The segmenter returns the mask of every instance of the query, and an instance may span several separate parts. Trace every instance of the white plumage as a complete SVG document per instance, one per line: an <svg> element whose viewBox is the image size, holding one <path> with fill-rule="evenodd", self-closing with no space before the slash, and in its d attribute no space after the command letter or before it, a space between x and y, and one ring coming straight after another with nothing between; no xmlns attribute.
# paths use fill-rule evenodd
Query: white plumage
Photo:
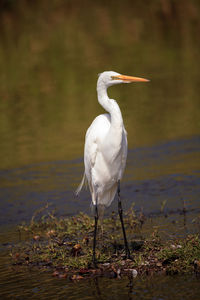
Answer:
<svg viewBox="0 0 200 300"><path fill-rule="evenodd" d="M110 85L122 83L122 80L114 80L113 77L121 74L111 71L107 72L101 73L98 79L97 86L98 101L110 114L103 114L96 117L88 129L85 137L84 160L85 169L84 176L86 176L92 198L92 203L99 206L108 207L113 200L116 193L118 180L121 180L126 165L127 149L127 135L123 123L123 121L120 109L116 101L108 98L107 89ZM79 193L85 180L83 180L77 190L77 194Z"/></svg>
<svg viewBox="0 0 200 300"><path fill-rule="evenodd" d="M98 100L100 104L109 114L103 114L96 117L88 129L85 137L84 160L85 170L83 179L77 190L78 195L84 183L84 179L86 179L88 183L92 198L92 203L95 205L106 207L110 206L113 200L117 190L117 182L122 178L126 164L127 152L127 134L124 127L122 115L119 107L116 101L108 97L107 92L108 87L116 84L133 82L134 81L148 81L148 80L140 78L122 75L112 71L107 71L100 74L97 83L97 90Z"/></svg>
<svg viewBox="0 0 200 300"><path fill-rule="evenodd" d="M120 181L123 175L126 163L127 153L127 134L124 127L122 115L119 107L116 101L108 97L107 92L107 87L117 84L135 82L147 82L147 79L123 75L112 71L107 71L100 74L97 83L97 90L98 100L100 104L108 113L97 116L88 129L85 137L84 160L85 169L83 178L76 192L78 195L81 190L85 180L87 180L92 198L92 202L95 208L95 222L93 246L93 261L95 265L96 263L95 253L97 224L99 215L103 215L104 208L110 206L115 196L117 189L118 191L118 207L123 233L125 245L126 255L129 259L130 253L126 237L122 214L122 209L120 197Z"/></svg>
<svg viewBox="0 0 200 300"><path fill-rule="evenodd" d="M122 122L120 126L112 128L111 117L109 114L104 114L97 117L90 126L86 134L84 154L85 173L92 197L92 201L94 205L98 204L107 207L110 205L114 198L117 188L117 183L122 177L126 163L127 151L127 139L125 130ZM112 138L114 135L115 139Z"/></svg>

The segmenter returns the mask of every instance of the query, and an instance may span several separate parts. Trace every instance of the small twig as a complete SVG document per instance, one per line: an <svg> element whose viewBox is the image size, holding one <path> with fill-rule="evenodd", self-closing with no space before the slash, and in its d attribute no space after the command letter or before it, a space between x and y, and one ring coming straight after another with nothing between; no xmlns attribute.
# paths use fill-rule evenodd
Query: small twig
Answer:
<svg viewBox="0 0 200 300"><path fill-rule="evenodd" d="M43 207L37 210L36 210L31 219L31 223L30 221L31 225L33 225L35 217L43 211L49 207L49 203L47 201L47 204Z"/></svg>

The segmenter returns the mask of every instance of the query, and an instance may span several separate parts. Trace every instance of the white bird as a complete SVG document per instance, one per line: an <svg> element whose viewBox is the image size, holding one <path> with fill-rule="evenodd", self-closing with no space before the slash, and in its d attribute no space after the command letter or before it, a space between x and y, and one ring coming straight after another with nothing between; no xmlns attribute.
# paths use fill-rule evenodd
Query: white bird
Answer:
<svg viewBox="0 0 200 300"><path fill-rule="evenodd" d="M109 98L107 94L107 88L113 85L122 83L141 82L148 82L149 80L142 78L123 75L112 71L105 71L99 75L97 83L97 91L98 101L100 104L108 113L97 116L92 123L86 132L84 152L84 160L85 170L83 178L76 192L77 196L79 194L85 181L87 181L90 191L92 199L92 202L95 208L95 223L93 245L93 262L96 266L96 259L95 255L97 226L99 215L103 215L104 208L110 206L114 198L117 191L118 191L118 209L122 227L125 245L126 257L130 259L130 253L128 245L123 221L122 208L120 197L120 181L123 175L126 163L127 153L127 134L124 127L122 115L119 106L115 100Z"/></svg>

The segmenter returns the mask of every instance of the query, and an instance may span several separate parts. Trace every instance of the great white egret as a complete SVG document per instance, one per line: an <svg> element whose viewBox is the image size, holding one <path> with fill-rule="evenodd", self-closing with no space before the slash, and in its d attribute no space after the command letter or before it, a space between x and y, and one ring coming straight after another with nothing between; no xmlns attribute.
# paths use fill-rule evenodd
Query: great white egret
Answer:
<svg viewBox="0 0 200 300"><path fill-rule="evenodd" d="M76 192L77 196L79 194L85 181L87 181L95 210L95 223L93 243L93 262L96 266L96 255L95 257L96 239L97 227L99 215L103 215L104 208L110 206L115 196L116 192L118 193L118 210L123 233L125 247L126 257L130 259L130 254L124 226L122 206L120 198L120 182L125 168L127 155L127 134L124 127L122 115L119 107L116 101L108 97L107 92L107 88L113 85L122 83L141 82L148 82L149 80L142 78L123 75L112 71L105 71L99 75L97 83L97 91L98 101L100 104L108 113L97 116L92 123L86 132L84 152L84 159L85 171L81 182Z"/></svg>

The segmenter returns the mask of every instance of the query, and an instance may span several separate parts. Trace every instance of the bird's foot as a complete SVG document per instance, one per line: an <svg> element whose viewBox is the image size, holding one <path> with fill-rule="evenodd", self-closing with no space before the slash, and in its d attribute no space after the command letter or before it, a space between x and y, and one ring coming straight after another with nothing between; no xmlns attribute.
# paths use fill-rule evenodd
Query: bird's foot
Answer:
<svg viewBox="0 0 200 300"><path fill-rule="evenodd" d="M98 265L97 260L95 256L93 256L92 259L92 261L90 265L91 268L96 268L94 269L98 268Z"/></svg>
<svg viewBox="0 0 200 300"><path fill-rule="evenodd" d="M133 260L133 259L130 254L131 253L125 255L125 259Z"/></svg>
<svg viewBox="0 0 200 300"><path fill-rule="evenodd" d="M90 268L95 269L99 268L98 267L97 261L96 260L92 260L91 265L90 263Z"/></svg>
<svg viewBox="0 0 200 300"><path fill-rule="evenodd" d="M126 254L125 258L128 259L133 259L131 257L129 248L127 249L126 250Z"/></svg>
<svg viewBox="0 0 200 300"><path fill-rule="evenodd" d="M123 259L125 260L128 259L133 260L133 258L131 257L129 249L128 250L127 249L123 255Z"/></svg>

